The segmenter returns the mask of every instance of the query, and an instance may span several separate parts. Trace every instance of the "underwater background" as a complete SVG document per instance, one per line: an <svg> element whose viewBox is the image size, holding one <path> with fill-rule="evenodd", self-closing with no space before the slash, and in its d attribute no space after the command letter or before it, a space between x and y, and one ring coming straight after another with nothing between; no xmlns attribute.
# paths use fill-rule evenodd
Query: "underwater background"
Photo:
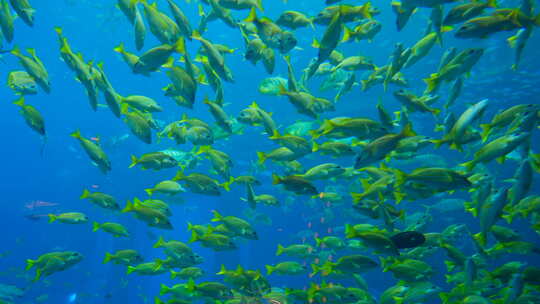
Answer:
<svg viewBox="0 0 540 304"><path fill-rule="evenodd" d="M231 176L252 175L263 183L255 188L256 192L273 194L280 202L279 206L258 205L254 211L241 198L246 198L246 186L233 184L230 191L222 191L219 197L186 192L172 196L158 196L170 205L172 230L153 228L129 214L105 210L79 198L84 189L112 194L122 209L128 199L148 197L144 190L175 176L178 167L156 171L130 167L130 156L170 149L190 153L194 146L190 143L179 145L166 138L145 144L132 134L123 119L117 118L104 106L92 112L84 89L60 57L58 38L53 28L61 27L73 50L82 53L86 61L101 62L111 84L120 95L146 95L161 104L163 111L152 115L161 128L186 114L212 124L216 121L202 100L207 97L213 100L215 93L209 85L199 85L194 109L177 106L161 89L170 83L163 69L147 77L135 74L113 49L122 42L128 50L135 52L133 27L114 1L96 0L34 0L35 24L30 28L19 18L14 20L15 32L13 43L3 42L2 50L34 48L47 69L51 84L50 95L39 89L37 95L27 95L25 101L37 108L46 121L46 140L27 126L13 102L19 98L7 85L0 86L1 105L0 142L2 205L0 264L0 285L8 291L2 300L12 303L153 303L162 283L169 286L182 282L166 273L157 276L127 275L125 266L102 262L106 252L128 249L137 250L146 262L166 258L162 250L151 246L161 237L186 243L205 261L200 266L205 275L194 282L210 281L223 282L223 276L216 274L224 264L227 269L259 269L278 293L286 288L307 289L324 281L358 287L352 276L331 279L320 275L310 276L312 260L276 256L277 245L308 244L315 246L314 236L336 236L345 240L345 224L373 224L384 230L382 219L371 219L355 213L349 192L362 192L361 177L315 181L318 190L339 192L343 199L337 204L326 204L322 198L294 194L272 184L272 173L286 175L281 165L267 161L264 166L259 166L256 151L268 151L278 147L260 127L244 126L243 131L215 141L212 147L228 154L233 162ZM485 53L464 81L461 95L449 109L457 117L473 104L485 99L490 101L479 122L487 124L496 113L519 104L540 104L539 32L535 28L524 50L519 68L513 71L514 51L505 40L515 33L500 32L483 39L459 39L445 32L443 44L434 46L426 57L403 72L409 83L408 89L419 94L425 89L424 78L437 71L441 57L448 48L483 48ZM227 65L234 75L234 83L223 82L225 113L234 118L254 101L272 115L281 134L297 121L314 122L310 129L316 129L323 120L341 116L379 119L376 104L380 99L390 113L403 109L392 93L400 88L391 86L386 92L381 84L363 92L357 84L336 103L335 111L324 113L316 120L298 113L285 97L260 94L258 85L266 78L279 76L287 79L287 64L276 51L276 70L270 76L261 64L253 65L244 58L244 44L239 31L218 20L209 23L204 38L236 50L225 57ZM396 228L403 231L415 221L426 221L418 231L424 233L440 233L451 225L464 224L473 234L480 231L480 219L463 210L463 202L471 200L471 189L460 189L394 205L406 211L405 220L396 220ZM395 16L389 1L371 1L381 14L374 16L383 26L372 42L339 43L337 49L347 56L361 55L370 58L376 66L390 64L396 42L410 47L424 35L430 15L430 9L420 8L401 31L396 31ZM212 210L247 220L257 232L258 240L238 239L236 250L216 251L188 241L192 236L187 224L211 224ZM468 144L464 152L428 145L409 159L384 161L388 167L407 172L423 167L463 168L457 165L473 158L483 143ZM516 230L521 240L533 244L536 249L524 254L508 253L487 260L487 272L512 260L540 268L540 232L531 228L535 217L516 219L511 225L499 218L497 224ZM85 257L71 268L33 282L35 271L25 271L26 261L54 251L78 251ZM323 36L326 26L315 25L293 30L299 42L289 53L297 78L319 52L311 46L313 39ZM312 17L325 8L323 0L288 1L264 0L264 13L257 13L275 20L284 10L295 10ZM69 135L79 128L84 136L98 138L111 163L112 170L105 175L93 164L77 141ZM440 249L422 259L434 269L428 281L440 288L440 292L449 292L458 283L447 283L445 275L451 275L443 261L449 259L444 250ZM515 154L502 164L493 161L482 167L495 179L494 188L508 187L523 157ZM370 293L375 299L399 281L379 267L362 273ZM443 113L436 117L429 113L410 112L409 117L415 133L439 139L445 134L433 130L443 119ZM354 166L355 155L334 158L316 152L299 159L305 170L328 161L346 168ZM286 261L295 260L308 266L302 275L266 275L265 265ZM88 215L89 221L83 224L48 223L47 215L76 211ZM92 232L93 221L120 223L128 229L130 236L117 238L101 231ZM208 12L210 7L197 1L177 0L194 28L199 24L199 4ZM24 69L14 55L3 53L0 64L0 78L6 80L11 71ZM318 90L325 77L315 76L307 82L312 95L333 100L337 90ZM452 244L469 257L477 251L468 233L462 232ZM379 263L382 255L369 249L347 249L331 253L333 260L348 254L364 254ZM213 173L210 162L198 154L196 166L185 171L205 173L222 182L223 178ZM540 152L537 122L530 138L530 154ZM185 40L188 54L195 55L201 44L195 40ZM450 87L446 85L436 93L442 97L433 106L441 109ZM526 196L540 195L537 173ZM161 43L148 31L144 51ZM499 7L519 7L522 1L499 1ZM239 22L247 17L249 9L231 12ZM413 303L443 303L436 295ZM356 71L356 80L366 79L371 71ZM10 297L7 285L19 287L18 296ZM168 14L167 1L157 0L160 10ZM341 1L360 6L367 1ZM301 135L311 142L309 132ZM445 4L446 11L455 4ZM193 303L205 302L197 298Z"/></svg>

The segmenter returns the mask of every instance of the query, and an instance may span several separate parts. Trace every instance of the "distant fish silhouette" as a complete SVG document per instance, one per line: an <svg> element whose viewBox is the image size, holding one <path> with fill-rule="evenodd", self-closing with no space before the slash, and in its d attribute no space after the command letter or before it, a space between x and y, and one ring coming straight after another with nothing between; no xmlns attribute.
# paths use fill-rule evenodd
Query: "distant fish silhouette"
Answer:
<svg viewBox="0 0 540 304"><path fill-rule="evenodd" d="M48 202L42 201L32 201L32 202L25 204L25 208L32 210L36 208L45 207L50 207L57 206L60 204Z"/></svg>
<svg viewBox="0 0 540 304"><path fill-rule="evenodd" d="M391 239L394 243L396 247L396 248L400 249L413 248L417 247L421 245L426 241L425 237L422 233L415 231L405 231L407 232L402 232L395 235L391 237Z"/></svg>
<svg viewBox="0 0 540 304"><path fill-rule="evenodd" d="M29 215L25 215L25 219L26 218L33 221L38 221L43 218L47 218L49 216L46 214L27 214Z"/></svg>

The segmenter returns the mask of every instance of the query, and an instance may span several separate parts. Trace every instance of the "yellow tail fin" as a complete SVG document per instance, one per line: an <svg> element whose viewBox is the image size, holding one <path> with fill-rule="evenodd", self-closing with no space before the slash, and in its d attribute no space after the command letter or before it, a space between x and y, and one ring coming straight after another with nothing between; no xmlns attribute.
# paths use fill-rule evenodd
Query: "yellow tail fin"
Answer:
<svg viewBox="0 0 540 304"><path fill-rule="evenodd" d="M137 166L138 160L134 155L131 155L131 160L132 162L129 167L130 168L134 167L136 164Z"/></svg>
<svg viewBox="0 0 540 304"><path fill-rule="evenodd" d="M89 197L90 193L89 190L85 189L84 188L82 195L81 194L80 199L84 199Z"/></svg>
<svg viewBox="0 0 540 304"><path fill-rule="evenodd" d="M103 259L103 264L105 264L111 261L114 256L111 254L107 252L106 252L104 260Z"/></svg>
<svg viewBox="0 0 540 304"><path fill-rule="evenodd" d="M372 16L370 11L371 7L371 2L368 2L363 5L361 10L360 13L365 19L372 19Z"/></svg>
<svg viewBox="0 0 540 304"><path fill-rule="evenodd" d="M250 9L250 13L246 19L244 19L244 22L255 22L257 20L257 16L255 7L252 7L251 11Z"/></svg>

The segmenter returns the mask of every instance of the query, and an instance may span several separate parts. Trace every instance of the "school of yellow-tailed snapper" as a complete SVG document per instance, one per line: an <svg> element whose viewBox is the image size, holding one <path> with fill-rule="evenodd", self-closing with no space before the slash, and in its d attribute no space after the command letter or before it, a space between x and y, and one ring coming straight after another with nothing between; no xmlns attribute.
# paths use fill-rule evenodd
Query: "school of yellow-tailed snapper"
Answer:
<svg viewBox="0 0 540 304"><path fill-rule="evenodd" d="M419 303L431 301L446 303L540 303L540 268L520 262L514 255L539 255L540 248L508 226L517 219L530 223L531 230L540 233L540 195L530 193L534 176L540 172L540 154L535 154L530 140L540 121L540 105L524 103L501 109L494 117L483 117L486 109L494 106L486 99L455 109L464 84L484 53L484 48L447 48L436 71L424 79L425 91L419 95L409 90L406 69L418 63L449 34L462 39L486 39L497 32L510 32L509 45L515 49L515 64L507 69L519 69L520 57L531 35L540 22L540 15L534 15L535 0L523 0L519 7L504 7L495 0L449 0L355 1L325 0L326 7L314 17L293 10L285 11L275 20L263 16L263 6L272 0L237 0L165 1L159 6L146 0L118 0L116 4L132 25L137 53L120 43L115 49L133 73L149 78L154 73L165 73L170 80L163 93L177 104L164 107L151 98L138 95L121 96L110 83L102 64L85 60L59 28L55 28L61 58L86 91L92 112L105 106L151 149L155 137L181 146L188 156L181 159L163 150L132 157L131 167L149 170L176 168L177 172L148 190L146 199L133 198L123 207L109 194L85 190L80 198L118 214L119 218L130 214L151 227L172 230L172 210L166 198L186 192L217 196L235 186L245 190L246 207L254 209L259 205L281 206L275 195L256 193L261 183L256 176L234 176L235 157L213 147L214 143L239 135L246 126L261 127L265 135L260 141L272 141L279 147L269 152L252 151L260 167L269 160L284 175L271 174L275 189L301 201L323 202L329 220L333 210L351 207L346 202L350 194L355 217L333 219L334 227L345 227L341 232L305 238L302 243L278 245L277 254L283 262L260 269L214 269L223 281L203 281L202 258L191 249L194 242L216 251L237 250L239 239L258 240L259 236L250 221L234 216L234 210L213 210L212 223L205 225L185 224L192 235L191 240L158 240L152 247L162 249L167 258L146 262L136 250L127 249L105 254L104 263L113 262L140 276L167 274L183 282L170 287L163 285L155 303ZM226 57L236 54L233 48L244 49L242 56L254 66L261 60L265 71L272 75L277 60L287 65L288 78L268 77L259 86L260 93L290 102L303 122L280 128L279 115L273 115L251 100L235 119L226 111L224 82L248 88L254 84L235 83L234 71L228 67ZM387 62L376 63L361 55L348 56L337 50L344 43L367 44L376 38L383 25L376 19L383 7L395 13L397 29L401 30L422 11L431 11L424 37L410 47L397 42ZM9 53L17 57L23 70L9 72L8 85L20 97L15 102L29 127L46 138L45 120L37 109L25 101L25 96L52 91L46 67L32 48L24 52L15 46ZM408 221L407 207L419 200L442 200L442 195L450 195L459 190L470 198L457 203L479 221L479 231L472 231L464 224L451 225L439 232L423 231L423 223ZM379 116L372 119L353 112L350 117L331 117L343 96L352 90L365 91L379 85L391 91L402 106L394 117L380 102L375 105ZM419 166L407 173L391 165L391 161L419 158L428 147L437 148L446 144L466 161L456 166ZM76 251L49 252L27 262L27 270L35 269L35 282L77 264L84 257ZM14 22L16 15L32 28L36 12L27 0L0 0L0 28L4 40L15 43ZM317 27L324 33L313 38L318 54L305 69L292 65L290 51L297 48L296 28ZM216 124L185 115L161 127L151 115L176 107L186 113L200 102L206 104ZM71 135L78 141L91 160L106 175L112 165L99 143L75 129ZM376 298L370 292L364 274L368 271L392 272L396 283ZM238 31L230 45L217 44L205 37L206 28L219 21ZM451 288L443 290L430 280L436 271L425 260L437 252L445 253L446 279ZM486 165L494 160L504 162L506 157L516 163L514 176L502 186ZM436 121L440 136L435 139L417 134L409 114ZM329 79L329 87L337 92L334 101L316 96L307 87L314 75ZM50 214L50 223L83 224L90 220L83 212ZM272 277L283 275L305 275L307 288L295 289L278 283L271 286ZM130 237L130 233L121 223L93 223L93 231L101 230L117 237ZM209 85L215 92L215 99L198 100L197 89ZM189 20L181 9L189 5L199 5L199 20ZM302 158L316 153L322 163L304 171ZM464 236L474 244L474 252L464 253L455 240ZM161 44L143 52L148 30ZM210 161L213 171L198 171L198 154ZM351 158L350 167L324 162L325 158ZM194 58L187 52L187 42L201 47ZM515 259L495 267L493 260L512 255ZM365 73L359 90L354 88L359 72ZM355 283L346 285L335 282L349 278ZM297 81L294 70L303 69L302 77ZM443 96L437 94L442 86L449 89ZM107 106L99 103L102 93Z"/></svg>

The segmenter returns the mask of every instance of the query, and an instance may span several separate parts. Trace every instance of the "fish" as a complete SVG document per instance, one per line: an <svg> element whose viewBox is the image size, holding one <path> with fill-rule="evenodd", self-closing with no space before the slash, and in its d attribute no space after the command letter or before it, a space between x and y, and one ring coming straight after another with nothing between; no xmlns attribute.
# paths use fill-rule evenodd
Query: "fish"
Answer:
<svg viewBox="0 0 540 304"><path fill-rule="evenodd" d="M41 113L34 107L32 105L26 104L24 96L22 96L13 103L21 108L19 112L22 116L29 127L43 137L43 142L40 151L40 155L43 156L44 147L46 142L47 137L46 136L45 121Z"/></svg>
<svg viewBox="0 0 540 304"><path fill-rule="evenodd" d="M193 30L189 20L186 16L182 9L172 0L167 0L168 5L170 10L179 29L185 37L191 40L191 36L193 32Z"/></svg>
<svg viewBox="0 0 540 304"><path fill-rule="evenodd" d="M79 130L77 130L70 135L79 140L81 145L90 158L99 168L102 172L106 174L107 172L111 170L111 164L107 156L100 146L94 143L94 142L83 137L82 136Z"/></svg>
<svg viewBox="0 0 540 304"><path fill-rule="evenodd" d="M513 36L507 39L508 43L509 43L510 47L515 49L515 55L514 64L510 67L514 70L517 70L519 66L521 59L523 51L533 31L533 27L526 27L525 29L521 29Z"/></svg>
<svg viewBox="0 0 540 304"><path fill-rule="evenodd" d="M284 30L270 19L265 17L260 19L257 15L255 7L252 7L249 16L243 22L253 23L257 29L257 34L267 46L277 49L283 54L287 53L293 49L297 45L298 41L293 32L288 31Z"/></svg>
<svg viewBox="0 0 540 304"><path fill-rule="evenodd" d="M49 223L52 223L56 221L69 224L82 224L87 222L89 217L82 213L76 212L67 212L69 213L53 214L49 214Z"/></svg>
<svg viewBox="0 0 540 304"><path fill-rule="evenodd" d="M34 210L36 208L46 207L50 207L59 206L60 204L52 202L40 201L32 201L32 202L25 204L25 208L30 210Z"/></svg>
<svg viewBox="0 0 540 304"><path fill-rule="evenodd" d="M281 177L275 174L272 177L273 181L271 182L275 185L282 184L286 190L290 191L298 195L314 195L319 194L315 186L311 184L311 182L306 179L302 177L296 176L289 176Z"/></svg>
<svg viewBox="0 0 540 304"><path fill-rule="evenodd" d="M503 31L509 31L529 26L540 26L540 15L532 18L525 15L518 9L501 9L495 11L492 15L473 18L468 20L456 31L455 36L457 38L465 39L476 38L484 39L495 33Z"/></svg>
<svg viewBox="0 0 540 304"><path fill-rule="evenodd" d="M12 90L18 94L23 95L33 95L37 94L37 85L34 79L27 72L23 71L13 71L8 74L8 85Z"/></svg>
<svg viewBox="0 0 540 304"><path fill-rule="evenodd" d="M284 11L279 17L276 21L276 24L282 26L289 28L293 30L304 27L309 26L314 27L312 19L308 17L302 13L297 11Z"/></svg>
<svg viewBox="0 0 540 304"><path fill-rule="evenodd" d="M7 1L5 0L0 2L0 28L3 38L8 42L12 42L14 38L14 22L15 18Z"/></svg>
<svg viewBox="0 0 540 304"><path fill-rule="evenodd" d="M1 261L15 265L27 256L27 273L8 266L0 275L24 281L43 281L33 286L37 295L0 283L0 303L61 301L41 289L53 288L69 302L99 302L124 296L110 288L123 287L133 303L293 303L332 304L484 303L513 304L539 302L540 268L533 263L540 250L534 236L540 233L540 195L536 186L540 165L538 146L540 107L537 103L539 71L534 52L540 18L536 0L450 0L350 1L174 0L60 1L57 5L19 0L0 0L0 52L8 91L16 95L14 105L4 104L4 167L6 179L5 201L19 210L44 237L27 238L12 209L4 209L11 238L4 245ZM126 278L108 277L107 290L76 291L70 284L96 278L107 268L132 274ZM38 160L25 150L36 132L44 143L50 137L51 154ZM56 197L35 195L52 187ZM151 279L160 285L154 290L145 285ZM17 110L31 131L17 121ZM51 200L30 202L33 196Z"/></svg>
<svg viewBox="0 0 540 304"><path fill-rule="evenodd" d="M484 49L478 48L470 48L445 59L446 63L442 65L437 73L433 73L429 78L424 79L427 85L425 93L429 94L437 90L442 82L446 82L454 80L463 75L469 73L472 68L480 59L484 53Z"/></svg>
<svg viewBox="0 0 540 304"><path fill-rule="evenodd" d="M500 163L504 162L506 155L522 144L528 139L528 133L514 133L504 136L500 137L488 143L475 153L475 156L473 160L460 164L465 167L470 171L479 163L483 163L488 162L496 158Z"/></svg>
<svg viewBox="0 0 540 304"><path fill-rule="evenodd" d="M406 231L394 235L390 238L398 249L404 249L413 248L423 245L426 240L425 236L421 233L416 231Z"/></svg>
<svg viewBox="0 0 540 304"><path fill-rule="evenodd" d="M37 282L41 279L51 275L57 272L64 271L68 269L81 262L85 258L81 253L73 251L65 251L63 252L51 252L44 254L40 256L35 260L29 259L26 260L27 265L26 268L27 271L35 267L36 273L33 282Z"/></svg>
<svg viewBox="0 0 540 304"><path fill-rule="evenodd" d="M26 218L33 221L38 221L44 218L48 218L48 214L27 214L29 215L25 215L25 219Z"/></svg>
<svg viewBox="0 0 540 304"><path fill-rule="evenodd" d="M104 265L106 263L112 262L116 264L120 264L128 266L138 264L143 262L143 258L136 250L128 249L123 250L119 250L112 254L108 252L105 253L105 257L103 261Z"/></svg>
<svg viewBox="0 0 540 304"><path fill-rule="evenodd" d="M351 29L346 26L345 25L344 34L341 42L357 42L363 40L367 40L370 42L372 42L376 35L381 31L382 27L382 23L376 20L369 20L368 22L362 23Z"/></svg>
<svg viewBox="0 0 540 304"><path fill-rule="evenodd" d="M486 2L480 2L482 1L466 3L453 7L447 14L444 18L443 23L445 25L452 25L464 22L482 14L483 11L488 8L496 8L498 4L496 0L486 0Z"/></svg>
<svg viewBox="0 0 540 304"><path fill-rule="evenodd" d="M135 12L134 3L138 2L143 4L144 9L144 15L149 26L150 32L163 44L171 44L179 40L181 34L180 30L175 22L167 15L161 12L158 7L156 3L150 4L145 0L138 1L132 1L127 5L131 6L130 10L134 10L129 14L133 14L133 20L135 20Z"/></svg>
<svg viewBox="0 0 540 304"><path fill-rule="evenodd" d="M301 274L305 272L307 268L299 263L294 261L290 261L292 262L282 262L273 266L271 265L266 265L267 275L277 274L284 275L296 275Z"/></svg>
<svg viewBox="0 0 540 304"><path fill-rule="evenodd" d="M129 237L130 235L126 228L122 225L117 223L108 222L100 224L94 221L93 226L93 232L95 232L101 229L102 230L106 232L111 234L116 237Z"/></svg>
<svg viewBox="0 0 540 304"><path fill-rule="evenodd" d="M27 49L27 52L31 55L29 56L24 55L18 47L16 47L9 52L18 58L20 63L24 68L25 70L43 90L47 93L51 93L51 85L48 72L45 66L38 56L37 58L35 49Z"/></svg>
<svg viewBox="0 0 540 304"><path fill-rule="evenodd" d="M28 26L33 27L34 23L34 15L36 11L31 5L29 1L27 0L10 0L10 4L17 14Z"/></svg>

